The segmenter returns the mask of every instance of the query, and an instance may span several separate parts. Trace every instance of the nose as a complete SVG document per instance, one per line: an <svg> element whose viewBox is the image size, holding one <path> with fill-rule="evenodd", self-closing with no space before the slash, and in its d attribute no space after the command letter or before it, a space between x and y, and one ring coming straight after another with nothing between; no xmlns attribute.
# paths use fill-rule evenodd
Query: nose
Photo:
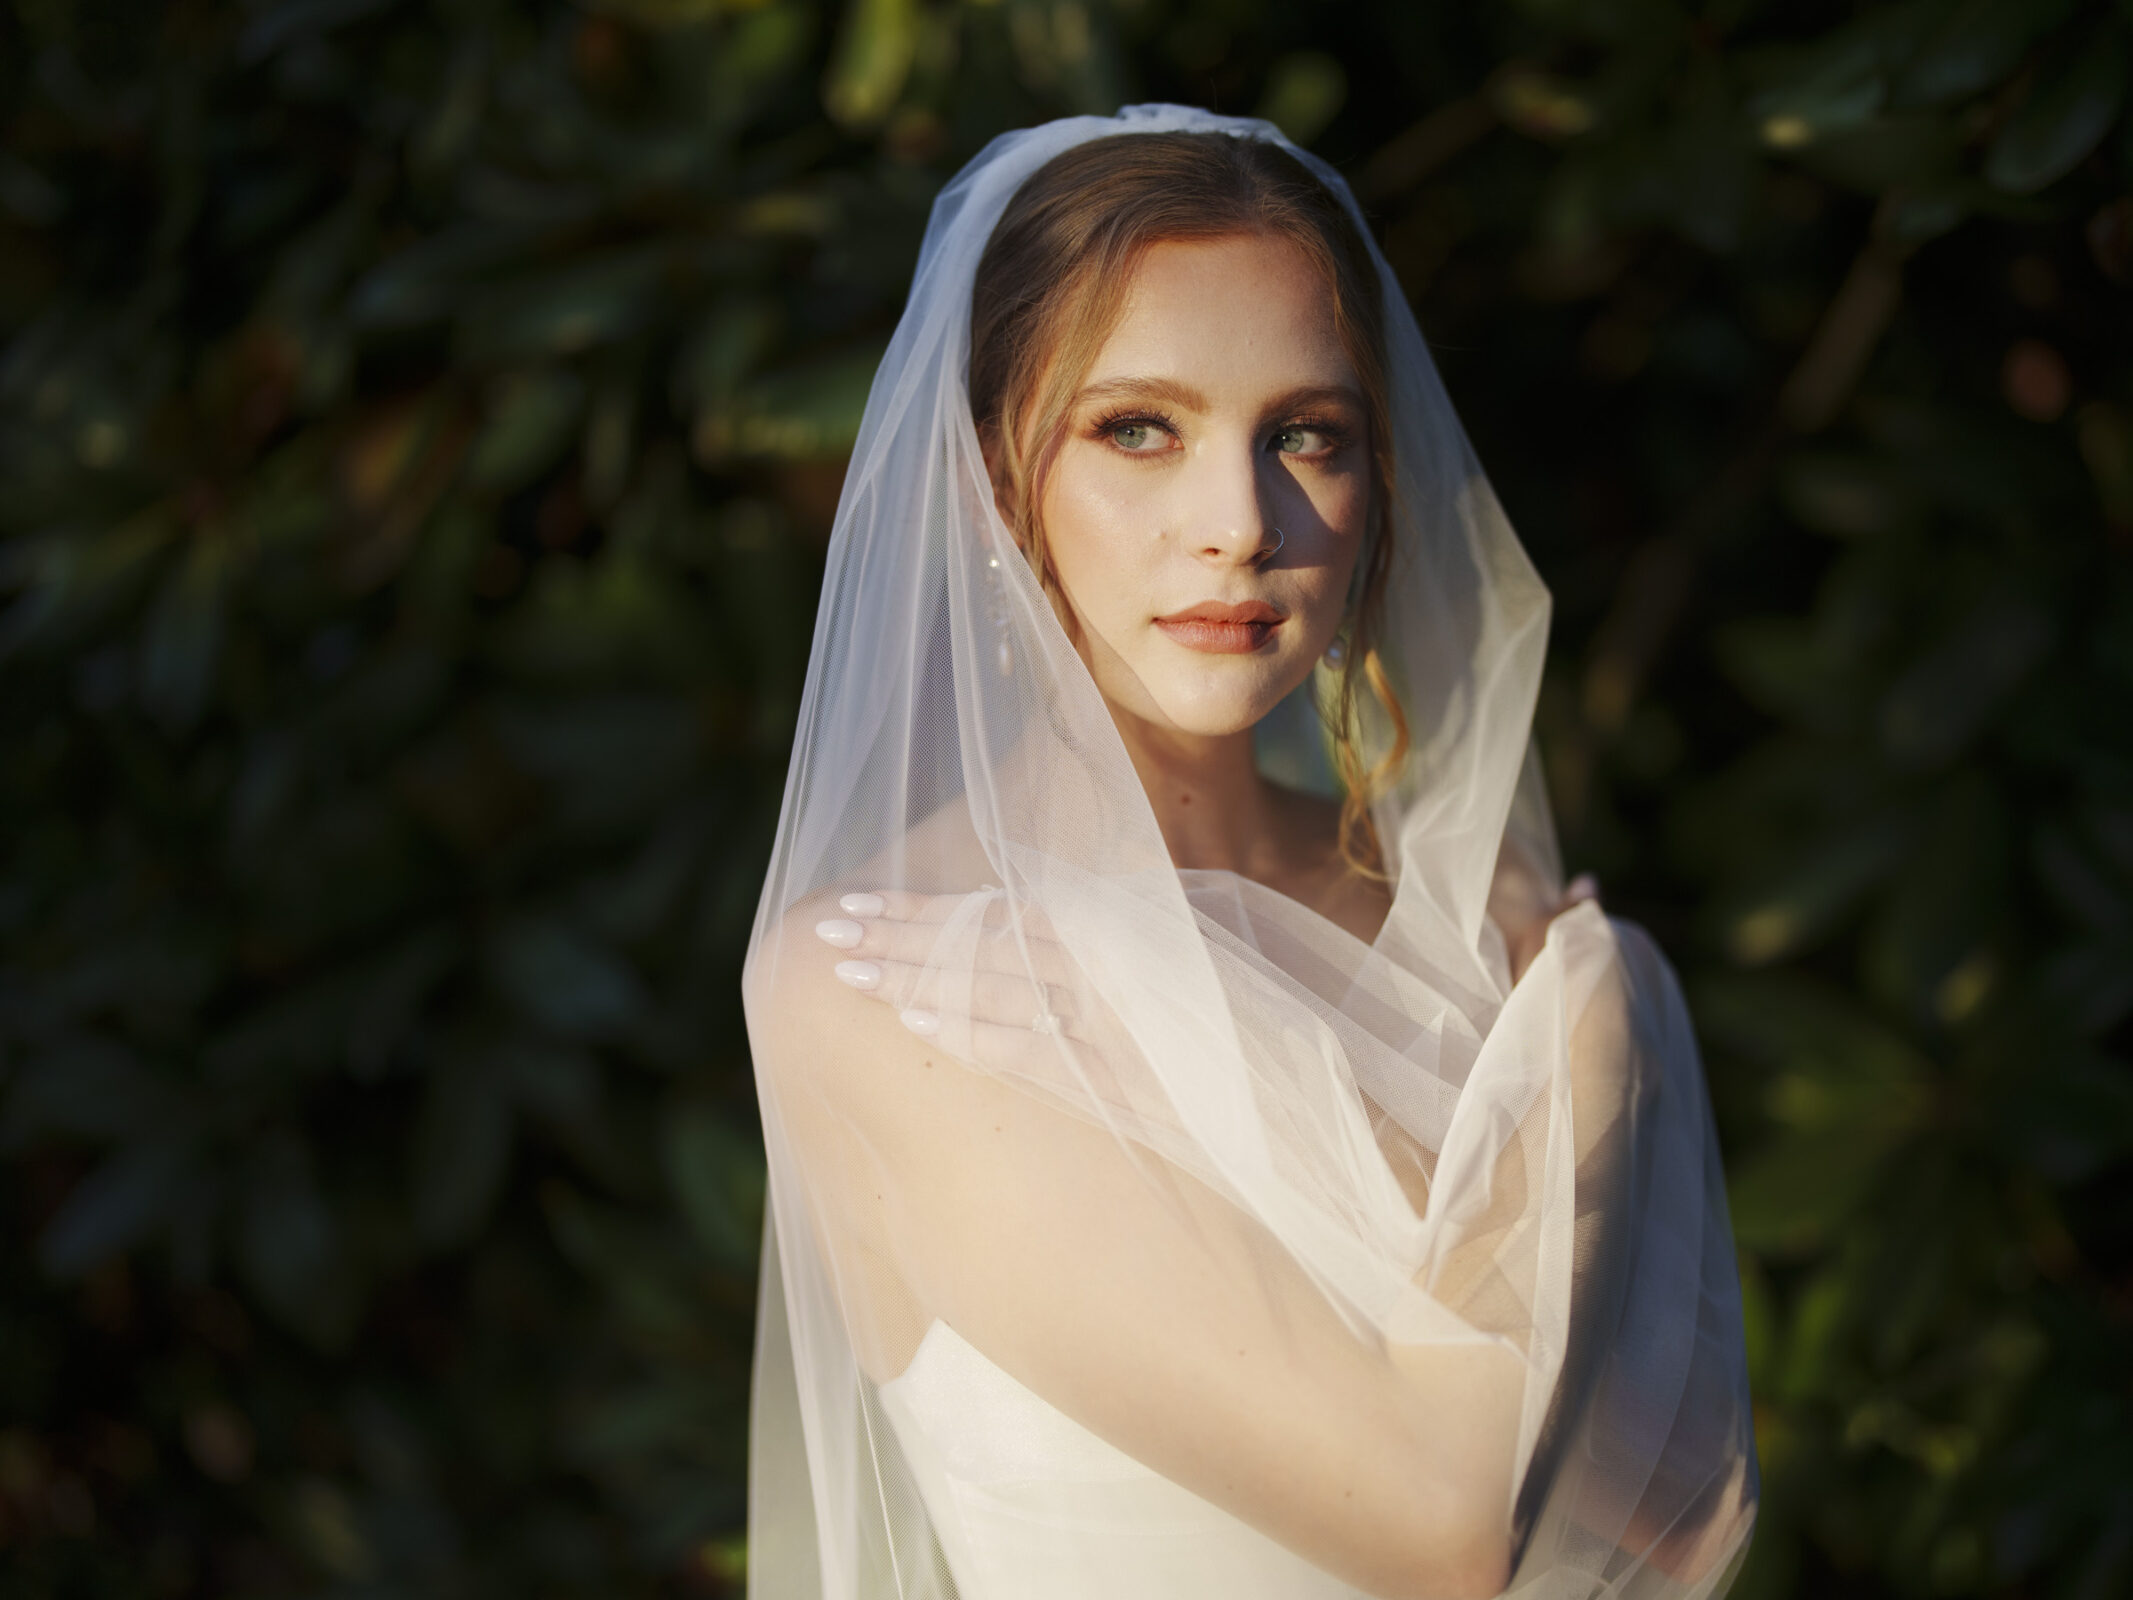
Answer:
<svg viewBox="0 0 2133 1600"><path fill-rule="evenodd" d="M1191 541L1200 560L1214 566L1242 565L1256 567L1269 562L1280 548L1283 537L1275 527L1257 452L1248 446L1208 452L1190 489L1196 512L1191 525Z"/></svg>

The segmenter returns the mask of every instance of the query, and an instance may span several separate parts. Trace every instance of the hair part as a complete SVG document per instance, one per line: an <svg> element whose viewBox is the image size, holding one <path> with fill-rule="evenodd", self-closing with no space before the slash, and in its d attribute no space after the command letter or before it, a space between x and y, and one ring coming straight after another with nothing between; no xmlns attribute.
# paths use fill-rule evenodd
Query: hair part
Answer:
<svg viewBox="0 0 2133 1600"><path fill-rule="evenodd" d="M1368 418L1372 507L1347 627L1348 643L1332 696L1319 698L1344 796L1339 829L1339 852L1351 871L1385 878L1369 807L1397 773L1410 748L1409 728L1376 646L1391 558L1392 471L1383 297L1367 241L1338 200L1291 154L1271 142L1232 135L1175 132L1115 135L1089 141L1058 155L1032 175L1010 200L980 259L973 290L969 384L971 404L1004 515L1045 590L1055 592L1039 510L1046 478L1064 443L1075 394L1123 312L1126 291L1143 254L1155 244L1263 236L1290 242L1318 269L1333 297L1336 330L1361 386ZM1390 746L1376 762L1367 761L1361 746L1358 689L1365 687L1381 703L1393 731Z"/></svg>

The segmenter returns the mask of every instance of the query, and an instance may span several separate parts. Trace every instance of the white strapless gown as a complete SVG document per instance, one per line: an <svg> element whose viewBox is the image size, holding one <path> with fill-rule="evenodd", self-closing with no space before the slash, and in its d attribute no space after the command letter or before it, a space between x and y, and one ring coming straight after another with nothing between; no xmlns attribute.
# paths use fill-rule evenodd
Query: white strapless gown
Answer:
<svg viewBox="0 0 2133 1600"><path fill-rule="evenodd" d="M1079 1425L1000 1369L943 1322L934 1321L907 1369L877 1392L923 1498L962 1600L1362 1600L1361 1592L1334 1579L1233 1516L1149 1469Z"/></svg>

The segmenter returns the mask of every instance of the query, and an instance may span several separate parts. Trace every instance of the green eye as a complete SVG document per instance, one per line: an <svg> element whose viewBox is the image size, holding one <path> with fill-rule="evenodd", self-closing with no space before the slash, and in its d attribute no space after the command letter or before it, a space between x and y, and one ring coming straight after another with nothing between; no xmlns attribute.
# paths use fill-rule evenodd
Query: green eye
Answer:
<svg viewBox="0 0 2133 1600"><path fill-rule="evenodd" d="M1130 451L1138 451L1149 443L1153 431L1149 423L1131 422L1119 425L1113 431L1112 437L1117 444Z"/></svg>
<svg viewBox="0 0 2133 1600"><path fill-rule="evenodd" d="M1326 446L1327 441L1321 430L1300 426L1291 426L1278 431L1274 438L1277 451L1284 453L1311 453Z"/></svg>

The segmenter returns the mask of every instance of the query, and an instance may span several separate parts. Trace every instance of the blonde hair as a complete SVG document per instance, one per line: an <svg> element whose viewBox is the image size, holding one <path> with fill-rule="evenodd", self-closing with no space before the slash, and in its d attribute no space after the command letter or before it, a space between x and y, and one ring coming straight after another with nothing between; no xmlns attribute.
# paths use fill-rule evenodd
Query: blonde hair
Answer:
<svg viewBox="0 0 2133 1600"><path fill-rule="evenodd" d="M1330 704L1322 705L1344 794L1339 833L1341 857L1354 872L1383 878L1369 806L1396 774L1410 747L1410 732L1375 643L1391 559L1392 490L1383 306L1377 273L1366 241L1338 200L1290 153L1266 141L1219 134L1149 133L1110 136L1075 146L1037 170L1010 200L979 262L973 292L969 386L974 418L986 441L996 489L1019 543L1048 592L1053 584L1040 517L1044 481L1062 445L1074 394L1123 310L1125 290L1143 253L1154 244L1263 234L1292 243L1318 268L1333 295L1337 333L1359 381L1369 418L1372 508L1344 660ZM1358 681L1382 704L1393 731L1391 746L1376 763L1366 762L1357 733Z"/></svg>

